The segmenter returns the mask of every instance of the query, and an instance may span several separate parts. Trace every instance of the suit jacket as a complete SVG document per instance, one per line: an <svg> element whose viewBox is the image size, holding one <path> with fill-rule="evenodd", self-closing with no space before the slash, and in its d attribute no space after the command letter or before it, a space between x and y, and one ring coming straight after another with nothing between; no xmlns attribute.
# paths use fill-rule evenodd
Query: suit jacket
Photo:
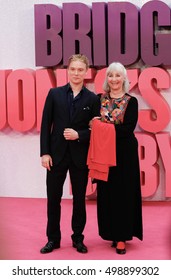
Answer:
<svg viewBox="0 0 171 280"><path fill-rule="evenodd" d="M83 92L81 99L79 108L73 114L71 119L68 104L67 93L68 95L68 84L65 85L60 87L50 89L46 99L43 111L40 135L40 143L41 149L40 154L41 156L47 154L51 155L53 161L53 165L60 163L64 156L67 148L69 147L73 161L78 167L83 168L86 166L87 156L89 144L90 136L89 121L94 117L100 115L100 100L98 96L94 93L84 87ZM72 128L77 131L79 135L79 139L75 140L65 140L63 133L65 128Z"/></svg>

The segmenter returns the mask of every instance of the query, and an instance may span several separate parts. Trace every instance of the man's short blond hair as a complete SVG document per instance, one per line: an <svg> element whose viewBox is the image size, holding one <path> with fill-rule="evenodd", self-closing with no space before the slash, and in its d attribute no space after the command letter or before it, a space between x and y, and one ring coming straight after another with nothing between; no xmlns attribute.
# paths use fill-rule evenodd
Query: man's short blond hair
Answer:
<svg viewBox="0 0 171 280"><path fill-rule="evenodd" d="M86 65L86 69L90 68L89 67L89 61L87 57L85 55L81 54L75 54L71 56L70 56L68 60L68 68L70 64L70 63L74 61L78 61L78 60L82 62Z"/></svg>

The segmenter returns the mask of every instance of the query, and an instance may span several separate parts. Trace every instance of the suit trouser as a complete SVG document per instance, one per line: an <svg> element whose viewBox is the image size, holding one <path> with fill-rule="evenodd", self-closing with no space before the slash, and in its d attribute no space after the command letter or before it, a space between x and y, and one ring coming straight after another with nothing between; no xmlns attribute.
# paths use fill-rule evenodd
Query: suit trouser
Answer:
<svg viewBox="0 0 171 280"><path fill-rule="evenodd" d="M51 171L47 171L47 215L48 219L47 226L47 236L49 241L53 240L60 243L61 237L60 223L61 213L61 200L63 192L63 187L66 177L68 171L69 171L71 183L73 199L72 220L72 227L73 233L71 237L73 241L82 241L84 238L83 232L86 222L86 209L85 200L86 188L88 180L88 169L86 165L84 169L78 168L74 163L71 157L69 152L67 152L63 160L57 165L52 167Z"/></svg>

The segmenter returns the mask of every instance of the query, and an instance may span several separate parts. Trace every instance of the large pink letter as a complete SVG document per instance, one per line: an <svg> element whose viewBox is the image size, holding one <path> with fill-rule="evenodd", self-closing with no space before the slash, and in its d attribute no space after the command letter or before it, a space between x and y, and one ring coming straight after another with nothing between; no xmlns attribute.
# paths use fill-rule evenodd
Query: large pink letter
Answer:
<svg viewBox="0 0 171 280"><path fill-rule="evenodd" d="M50 4L39 4L35 5L35 48L36 62L36 66L53 66L57 65L61 62L62 58L62 39L60 35L58 34L61 32L62 26L62 18L61 11L57 6Z"/></svg>
<svg viewBox="0 0 171 280"><path fill-rule="evenodd" d="M0 130L4 128L7 124L7 110L6 93L6 81L7 77L11 71L12 70L0 70L0 86L1 84L0 89Z"/></svg>
<svg viewBox="0 0 171 280"><path fill-rule="evenodd" d="M134 63L138 60L139 56L139 12L136 6L129 2L121 2L113 1L108 3L108 64L114 61L119 61L125 65L129 65Z"/></svg>
<svg viewBox="0 0 171 280"><path fill-rule="evenodd" d="M91 42L91 39L88 34L91 30L91 11L89 7L82 3L64 3L63 6L63 44L64 48L63 55L63 65L67 66L69 56L70 56L75 53L82 53L86 55L89 59L90 63L91 66L92 64Z"/></svg>
<svg viewBox="0 0 171 280"><path fill-rule="evenodd" d="M161 89L166 89L170 87L170 77L168 72L160 68L154 67L155 68L150 68L146 69L140 74L139 79L139 88L142 95L142 96L152 108L150 109L143 109L139 111L139 121L138 121L141 128L149 132L157 133L158 132L163 130L168 124L170 122L171 114L170 108L168 104L162 96L159 91Z"/></svg>
<svg viewBox="0 0 171 280"><path fill-rule="evenodd" d="M157 140L158 145L160 152L164 167L165 171L165 187L166 197L171 197L171 148L170 137L170 133L166 133L164 132L162 133L156 134L155 136Z"/></svg>
<svg viewBox="0 0 171 280"><path fill-rule="evenodd" d="M107 65L106 52L106 42L107 38L106 29L106 12L105 14L106 3L98 3L94 2L96 3L92 3L92 23L93 37L92 35L93 41L93 45L92 43L93 51L93 61L94 61L93 65L96 66L105 66Z"/></svg>
<svg viewBox="0 0 171 280"><path fill-rule="evenodd" d="M165 3L161 1L146 1L146 2L141 9L141 15L140 13L141 23L140 28L141 28L140 32L141 36L141 56L144 63L148 65L155 66L164 64L165 65L170 65L171 63L170 49L171 41L171 37L170 30L171 22L170 7Z"/></svg>
<svg viewBox="0 0 171 280"><path fill-rule="evenodd" d="M12 72L8 75L7 82L7 98L8 116L8 120L9 126L13 129L17 131L24 132L31 130L34 127L36 118L35 109L35 79L33 73L33 71L29 70L16 70Z"/></svg>
<svg viewBox="0 0 171 280"><path fill-rule="evenodd" d="M158 180L159 174L159 167L157 163L158 156L157 149L156 141L155 141L154 137L151 136L147 134L137 133L139 132L135 133L135 134L139 143L139 154L140 164L141 176L142 196L145 197L153 196L157 189L159 178Z"/></svg>

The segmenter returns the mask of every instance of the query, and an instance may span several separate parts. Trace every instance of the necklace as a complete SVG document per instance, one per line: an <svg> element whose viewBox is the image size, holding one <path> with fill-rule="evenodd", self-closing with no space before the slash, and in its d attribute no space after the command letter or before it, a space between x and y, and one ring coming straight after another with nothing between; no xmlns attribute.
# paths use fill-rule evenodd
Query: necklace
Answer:
<svg viewBox="0 0 171 280"><path fill-rule="evenodd" d="M115 100L120 99L125 95L125 93L122 93L122 95L113 97L112 98L111 93L109 93L110 100L111 99L117 99Z"/></svg>

